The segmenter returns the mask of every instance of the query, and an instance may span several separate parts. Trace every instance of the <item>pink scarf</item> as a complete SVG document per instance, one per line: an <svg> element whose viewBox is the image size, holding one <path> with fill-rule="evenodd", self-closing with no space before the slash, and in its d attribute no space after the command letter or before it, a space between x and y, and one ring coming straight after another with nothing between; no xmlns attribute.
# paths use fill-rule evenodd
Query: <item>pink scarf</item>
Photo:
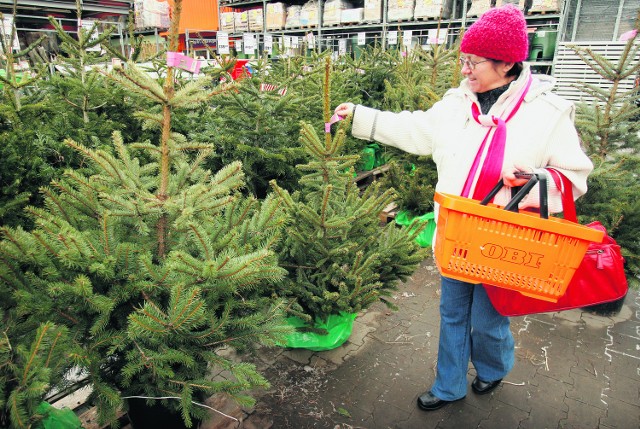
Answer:
<svg viewBox="0 0 640 429"><path fill-rule="evenodd" d="M505 103L504 113L499 117L481 114L477 103L473 101L471 106L473 119L478 123L489 128L476 155L460 196L469 197L475 181L472 198L476 200L482 200L496 184L501 177L506 139L506 124L515 114L519 109L531 85L533 77L529 76L526 84L515 94L510 97ZM492 135L484 160L480 162L490 135ZM478 168L482 164L478 178L475 180ZM506 115L505 119L501 118Z"/></svg>

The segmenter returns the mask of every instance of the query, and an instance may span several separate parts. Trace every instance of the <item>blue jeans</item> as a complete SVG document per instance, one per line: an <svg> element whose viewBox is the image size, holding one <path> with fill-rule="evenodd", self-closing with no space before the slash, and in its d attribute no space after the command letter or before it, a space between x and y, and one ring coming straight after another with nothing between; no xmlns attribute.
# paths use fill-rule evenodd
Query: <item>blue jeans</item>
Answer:
<svg viewBox="0 0 640 429"><path fill-rule="evenodd" d="M514 363L514 341L510 328L509 318L501 315L494 309L482 285L462 282L441 276L440 331L436 379L430 391L441 400L458 400L466 395L468 365L470 358L479 379L489 382L504 378L512 368Z"/></svg>

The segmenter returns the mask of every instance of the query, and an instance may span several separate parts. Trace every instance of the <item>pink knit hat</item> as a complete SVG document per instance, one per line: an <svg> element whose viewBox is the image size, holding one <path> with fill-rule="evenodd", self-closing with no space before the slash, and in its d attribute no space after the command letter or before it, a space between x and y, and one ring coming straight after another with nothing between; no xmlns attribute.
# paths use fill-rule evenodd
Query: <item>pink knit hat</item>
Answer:
<svg viewBox="0 0 640 429"><path fill-rule="evenodd" d="M468 28L463 37L460 47L461 52L486 58L508 62L517 62L524 61L528 56L528 38L526 22L522 11L512 4L506 5L488 10L475 22Z"/></svg>

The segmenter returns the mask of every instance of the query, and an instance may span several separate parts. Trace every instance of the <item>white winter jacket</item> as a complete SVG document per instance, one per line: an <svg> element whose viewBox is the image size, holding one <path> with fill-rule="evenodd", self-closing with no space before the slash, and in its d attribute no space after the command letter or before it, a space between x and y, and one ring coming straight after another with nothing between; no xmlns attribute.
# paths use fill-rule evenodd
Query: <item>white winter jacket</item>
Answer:
<svg viewBox="0 0 640 429"><path fill-rule="evenodd" d="M488 129L479 124L472 118L471 101L477 102L476 94L471 91L465 78L458 88L449 90L440 101L427 111L403 112L399 113L385 112L358 105L355 109L352 128L353 137L372 140L395 147L416 155L431 155L438 168L438 182L435 189L439 192L460 195L476 154ZM573 191L576 198L587 191L586 179L594 166L583 151L574 124L574 104L550 92L555 81L551 76L533 75L531 86L516 114L508 121L503 167L516 165L529 166L538 172L545 167L553 167L562 172L573 184ZM505 99L527 81L531 74L529 66L525 63L521 74L500 97L488 113L498 115L502 112ZM554 213L562 211L561 198L552 178L548 176L549 210ZM538 186L520 204L521 208L538 206ZM505 205L510 196L510 190L504 187L494 200L497 204Z"/></svg>

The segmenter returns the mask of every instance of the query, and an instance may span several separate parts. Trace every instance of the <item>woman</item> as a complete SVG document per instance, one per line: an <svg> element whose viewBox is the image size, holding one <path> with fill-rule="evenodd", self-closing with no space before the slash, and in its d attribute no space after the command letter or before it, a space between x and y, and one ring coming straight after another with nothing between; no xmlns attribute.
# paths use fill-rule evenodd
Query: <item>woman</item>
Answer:
<svg viewBox="0 0 640 429"><path fill-rule="evenodd" d="M540 173L551 167L561 172L572 182L574 195L579 196L587 192L586 180L593 167L582 149L573 123L574 105L550 92L554 82L550 76L533 76L528 65L522 62L528 57L528 39L525 19L518 7L508 4L502 7L490 9L466 31L460 46L462 71L465 78L458 88L449 90L442 99L427 111L392 113L344 103L334 110L339 116L353 115L352 134L358 138L377 141L417 155L432 155L438 170L437 191L481 200L501 177L506 185L493 200L503 206L509 200L511 187L520 186L527 181L514 176L517 171ZM477 374L472 383L472 392L483 395L493 391L514 366L514 343L508 318L496 312L481 284L472 284L441 277L440 330L436 379L431 388L417 398L418 407L429 412L466 396L468 363L470 359ZM561 212L561 196L550 176L548 180L549 212ZM523 208L538 206L538 186L519 205Z"/></svg>

